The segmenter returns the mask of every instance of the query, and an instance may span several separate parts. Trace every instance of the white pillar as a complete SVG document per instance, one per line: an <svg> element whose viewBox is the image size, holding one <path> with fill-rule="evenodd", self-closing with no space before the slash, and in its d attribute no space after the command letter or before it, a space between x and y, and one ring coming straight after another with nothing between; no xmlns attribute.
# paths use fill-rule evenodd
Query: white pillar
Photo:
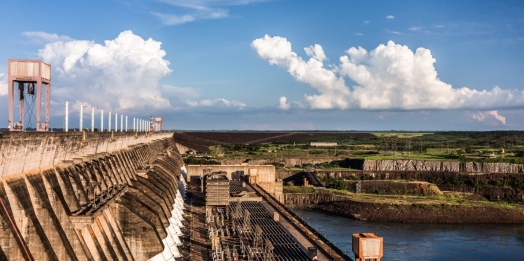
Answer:
<svg viewBox="0 0 524 261"><path fill-rule="evenodd" d="M115 113L115 124L114 128L115 132L118 132L118 115L119 114Z"/></svg>
<svg viewBox="0 0 524 261"><path fill-rule="evenodd" d="M80 131L82 131L83 125L83 106L81 103L80 108L80 114L79 123L79 127Z"/></svg>
<svg viewBox="0 0 524 261"><path fill-rule="evenodd" d="M65 108L64 129L65 132L68 132L68 103L70 103L66 101L65 104Z"/></svg>
<svg viewBox="0 0 524 261"><path fill-rule="evenodd" d="M95 118L94 113L94 108L91 108L91 132L94 132L94 116Z"/></svg>
<svg viewBox="0 0 524 261"><path fill-rule="evenodd" d="M125 119L125 130L127 133L128 129L128 116L126 116Z"/></svg>
<svg viewBox="0 0 524 261"><path fill-rule="evenodd" d="M111 130L111 123L112 119L111 116L111 112L108 112L108 132L112 131Z"/></svg>
<svg viewBox="0 0 524 261"><path fill-rule="evenodd" d="M103 132L104 130L104 121L103 123L104 115L103 116L104 111L102 110L101 109L101 113L100 126L100 132Z"/></svg>
<svg viewBox="0 0 524 261"><path fill-rule="evenodd" d="M120 120L120 132L124 131L123 130L123 124L124 120L123 115L121 115Z"/></svg>

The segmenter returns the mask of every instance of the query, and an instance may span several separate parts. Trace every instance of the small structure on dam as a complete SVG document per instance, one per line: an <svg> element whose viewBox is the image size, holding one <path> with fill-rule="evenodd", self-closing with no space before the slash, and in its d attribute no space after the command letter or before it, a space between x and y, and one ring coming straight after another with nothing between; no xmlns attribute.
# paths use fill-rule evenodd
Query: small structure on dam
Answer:
<svg viewBox="0 0 524 261"><path fill-rule="evenodd" d="M200 178L203 183L204 179L203 176L213 173L221 172L228 180L234 180L245 179L244 181L252 184L256 184L272 195L274 197L281 202L283 202L283 181L276 178L275 166L271 165L187 165L187 181L190 181L191 177Z"/></svg>
<svg viewBox="0 0 524 261"><path fill-rule="evenodd" d="M380 261L383 255L383 238L378 236L374 233L356 233L352 235L352 250L355 255L355 261L364 261L368 260L373 261Z"/></svg>
<svg viewBox="0 0 524 261"><path fill-rule="evenodd" d="M204 183L205 188L206 198L206 207L215 206L229 206L229 179L223 174L217 173L213 173L215 174L206 175L205 180L205 185Z"/></svg>
<svg viewBox="0 0 524 261"><path fill-rule="evenodd" d="M8 59L8 127L9 131L23 131L27 127L33 126L25 126L25 121L31 124L33 119L35 125L36 131L49 131L51 80L51 65L44 63L39 60L13 59ZM42 95L45 95L45 120L41 122ZM19 118L15 121L14 117L15 107L15 95L18 99ZM42 85L45 84L45 93ZM28 118L24 118L27 114Z"/></svg>

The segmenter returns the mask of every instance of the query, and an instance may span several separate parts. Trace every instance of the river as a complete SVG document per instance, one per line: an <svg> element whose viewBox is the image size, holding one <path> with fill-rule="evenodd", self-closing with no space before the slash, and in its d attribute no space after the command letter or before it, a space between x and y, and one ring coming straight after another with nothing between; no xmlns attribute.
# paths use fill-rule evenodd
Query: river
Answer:
<svg viewBox="0 0 524 261"><path fill-rule="evenodd" d="M373 232L384 238L384 254L383 261L404 260L524 260L524 225L484 224L424 224L359 221L343 217L330 215L323 212L299 209L292 209L296 214L301 217L343 251L347 252L350 257L354 258L351 249L351 233Z"/></svg>

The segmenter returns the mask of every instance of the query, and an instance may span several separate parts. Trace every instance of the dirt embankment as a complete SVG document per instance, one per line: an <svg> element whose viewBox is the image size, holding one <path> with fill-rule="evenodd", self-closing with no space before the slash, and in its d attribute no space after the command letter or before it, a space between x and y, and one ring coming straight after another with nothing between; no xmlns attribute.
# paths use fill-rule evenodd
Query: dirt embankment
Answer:
<svg viewBox="0 0 524 261"><path fill-rule="evenodd" d="M471 194L469 198L463 198L455 201L444 199L426 199L422 197L406 196L389 196L369 195L349 196L321 193L287 193L285 196L285 204L291 207L306 208L316 209L334 214L362 220L395 222L418 223L509 223L524 224L524 205L519 205L503 206L475 198L476 194Z"/></svg>
<svg viewBox="0 0 524 261"><path fill-rule="evenodd" d="M327 204L321 204L312 206L312 208L328 212L361 220L379 221L417 223L524 223L524 209L507 209L491 207L474 207L455 205L448 205L444 204L438 205L421 204L407 205L392 205L351 201L340 201Z"/></svg>

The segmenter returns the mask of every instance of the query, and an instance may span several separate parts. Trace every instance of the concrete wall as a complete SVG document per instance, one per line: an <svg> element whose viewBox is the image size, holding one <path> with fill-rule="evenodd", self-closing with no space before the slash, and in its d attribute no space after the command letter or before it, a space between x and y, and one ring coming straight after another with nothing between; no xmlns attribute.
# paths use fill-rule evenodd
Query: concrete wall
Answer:
<svg viewBox="0 0 524 261"><path fill-rule="evenodd" d="M366 171L435 171L458 172L481 173L520 173L524 172L524 164L502 163L492 163L470 162L446 161L432 161L410 160L365 160L363 164L363 170Z"/></svg>
<svg viewBox="0 0 524 261"><path fill-rule="evenodd" d="M89 150L76 146L78 135L72 134L53 134L31 133L31 138L9 134L9 139L1 138L2 153L6 147L11 152L10 157L3 157L2 166L5 172L0 177L0 260L147 260L167 251L163 243L167 237L172 237L168 231L170 227L171 210L174 208L181 174L181 156L174 152L165 153L168 146L167 140L147 141L153 137L138 137L135 142L132 135L123 135L111 143L105 134L92 135L99 138ZM15 161L23 159L23 150L32 158L39 156L33 150L45 155L74 155L62 157L66 159L92 154L94 150L101 152L80 161L70 162L60 165L29 164L24 160L19 163L32 170L19 173L10 173L20 170ZM139 140L144 143L126 148L124 144L136 144ZM41 156L40 162L49 162L46 156ZM108 147L115 150L107 153ZM102 150L106 140L106 151ZM52 160L63 159L59 156Z"/></svg>
<svg viewBox="0 0 524 261"><path fill-rule="evenodd" d="M135 145L148 143L154 140L167 138L172 136L172 133L162 132L145 134L147 133L127 133L109 133L93 132L87 133L85 141L82 141L82 132L5 132L0 134L0 177L22 172L43 170L66 161L102 153L112 152Z"/></svg>
<svg viewBox="0 0 524 261"><path fill-rule="evenodd" d="M306 207L319 204L325 203L329 203L339 201L344 201L348 199L346 196L334 194L326 193L284 193L284 204L289 207Z"/></svg>
<svg viewBox="0 0 524 261"><path fill-rule="evenodd" d="M174 145L177 149L180 154L185 154L188 152L186 151L192 150L192 149L186 146L176 142L173 142Z"/></svg>
<svg viewBox="0 0 524 261"><path fill-rule="evenodd" d="M248 163L250 165L264 165L274 163L282 163L286 167L293 167L297 165L299 166L303 164L312 164L329 163L336 160L345 160L341 157L307 157L301 158L279 157L281 158L269 159L250 159ZM244 158L237 158L233 159L225 159L221 160L221 164L226 165L240 165L247 160Z"/></svg>
<svg viewBox="0 0 524 261"><path fill-rule="evenodd" d="M207 175L210 168L212 172L226 171L228 179L232 179L231 178L232 173L239 171L244 171L244 175L248 175L251 168L256 170L258 178L258 182L274 182L276 178L275 175L275 167L272 165L243 165L237 164L239 165L187 165L187 181L189 181L191 176L197 176L199 177L204 174L204 169Z"/></svg>

